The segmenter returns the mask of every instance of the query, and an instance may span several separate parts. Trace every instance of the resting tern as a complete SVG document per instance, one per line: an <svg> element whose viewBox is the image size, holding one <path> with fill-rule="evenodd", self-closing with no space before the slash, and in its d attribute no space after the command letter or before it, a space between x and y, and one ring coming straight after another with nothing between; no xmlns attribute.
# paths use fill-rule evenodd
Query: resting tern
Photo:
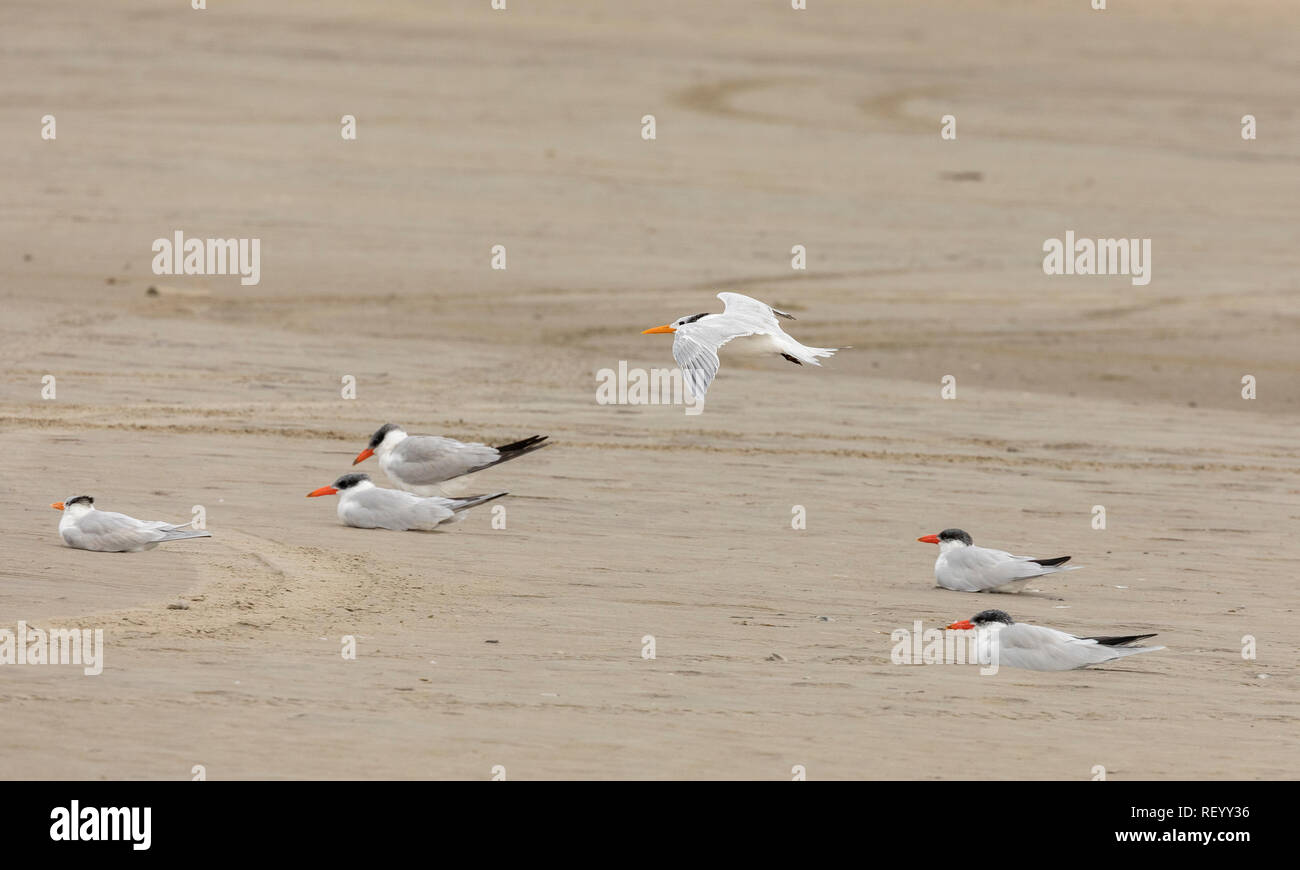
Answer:
<svg viewBox="0 0 1300 870"><path fill-rule="evenodd" d="M683 317L670 324L645 330L641 334L670 333L674 335L673 355L693 396L702 400L719 367L718 349L734 340L743 339L747 349L754 353L778 355L797 365L809 364L819 366L818 358L831 357L839 348L822 348L805 346L786 334L777 321L777 317L794 320L794 316L745 295L731 292L723 292L716 295L725 305L723 314L707 313Z"/></svg>
<svg viewBox="0 0 1300 870"><path fill-rule="evenodd" d="M1078 637L1051 628L1015 622L1006 612L999 610L985 610L966 620L959 621L946 626L948 630L986 629L996 632L997 663L1014 667L1037 670L1067 670L1081 668L1134 654L1166 649L1162 646L1133 648L1132 643L1156 636L1155 633L1115 637Z"/></svg>
<svg viewBox="0 0 1300 870"><path fill-rule="evenodd" d="M177 525L161 521L143 521L121 513L96 510L93 497L83 495L52 503L50 507L63 512L59 525L59 535L69 547L100 552L138 552L155 549L162 542L212 536L209 532L190 529L191 523Z"/></svg>
<svg viewBox="0 0 1300 870"><path fill-rule="evenodd" d="M358 464L373 455L378 457L380 467L394 484L401 489L418 495L431 496L440 494L439 484L510 460L547 446L546 435L533 436L507 445L493 447L479 443L467 443L444 437L427 435L408 435L398 424L386 423L373 434L367 447L358 454L352 465Z"/></svg>
<svg viewBox="0 0 1300 870"><path fill-rule="evenodd" d="M341 493L336 513L343 524L359 528L379 528L393 530L432 530L442 525L460 522L463 518L461 511L508 495L504 492L461 498L421 497L405 491L377 488L366 474L352 473L340 477L331 485L321 487L307 494L309 498Z"/></svg>
<svg viewBox="0 0 1300 870"><path fill-rule="evenodd" d="M988 591L1010 593L1017 593L1033 578L1062 571L1073 570L1080 566L1064 566L1071 556L1042 559L1013 555L1003 551L975 546L970 535L961 529L947 529L935 535L928 535L918 538L919 542L938 544L940 549L935 565L936 584L950 590L969 592Z"/></svg>

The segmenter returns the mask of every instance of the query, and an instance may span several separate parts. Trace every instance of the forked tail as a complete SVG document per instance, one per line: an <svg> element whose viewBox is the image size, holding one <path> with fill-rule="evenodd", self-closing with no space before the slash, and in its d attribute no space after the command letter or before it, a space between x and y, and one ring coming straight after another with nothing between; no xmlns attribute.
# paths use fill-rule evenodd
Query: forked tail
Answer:
<svg viewBox="0 0 1300 870"><path fill-rule="evenodd" d="M839 350L844 348L826 348L805 346L791 339L790 345L785 351L800 364L808 364L820 366L818 359L831 357Z"/></svg>

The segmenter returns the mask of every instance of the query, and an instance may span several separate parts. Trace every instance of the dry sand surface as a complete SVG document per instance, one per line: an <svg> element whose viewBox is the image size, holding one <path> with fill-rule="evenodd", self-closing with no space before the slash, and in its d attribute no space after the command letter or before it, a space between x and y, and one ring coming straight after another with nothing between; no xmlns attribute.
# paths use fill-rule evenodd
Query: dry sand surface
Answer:
<svg viewBox="0 0 1300 870"><path fill-rule="evenodd" d="M199 763L211 778L474 778L504 764L510 778L790 778L970 778L1161 778L1295 777L1300 483L1296 209L1300 197L1299 8L1290 2L1072 2L861 3L628 0L601 2L356 2L80 3L13 0L0 6L0 141L6 209L0 212L1 627L30 624L105 628L106 668L2 667L0 774L15 778L188 778ZM547 432L555 446L478 476L475 491L507 489L508 529L493 529L486 507L447 533L370 532L339 525L333 500L302 497L341 474L381 422L495 444ZM743 291L798 314L789 331L808 345L850 346L821 369L726 359L700 417L671 406L600 406L594 399L598 368L671 366L670 339L639 330L719 306L717 290ZM1050 673L891 664L892 630L945 624L990 606L1080 634L1156 632L1167 649L1084 671ZM968 595L933 588L934 549L914 539L954 525L978 542L1085 565L1015 596ZM82 493L135 516L184 520L201 503L214 536L138 554L100 554L63 547L49 502ZM262 239L262 281L152 275L150 243L173 234ZM1043 275L1041 246L1065 234L1153 239L1153 281ZM957 115L957 141L940 140L939 116ZM790 269L791 245L808 246L808 271ZM508 270L489 269L491 245L507 245ZM358 118L356 142L338 135L342 114ZM957 400L939 399L943 375L957 377ZM44 114L57 116L57 140L39 138ZM1239 136L1246 113L1258 117L1258 140ZM39 398L43 375L57 376L57 399ZM340 378L357 377L357 399L340 399ZM1242 375L1257 377L1258 399L1240 397ZM657 140L640 138L645 113L657 116ZM1257 638L1258 660L1242 660L1242 636ZM342 636L357 637L358 659L341 658ZM807 508L807 530L791 529L792 506ZM1092 529L1092 506L1106 506L1108 528ZM642 659L642 636L655 635L657 659Z"/></svg>

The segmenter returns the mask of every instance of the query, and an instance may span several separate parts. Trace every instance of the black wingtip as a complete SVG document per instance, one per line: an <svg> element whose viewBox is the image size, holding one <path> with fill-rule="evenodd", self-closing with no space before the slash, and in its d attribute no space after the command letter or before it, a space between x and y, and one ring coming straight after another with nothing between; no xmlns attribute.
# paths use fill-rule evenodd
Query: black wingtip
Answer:
<svg viewBox="0 0 1300 870"><path fill-rule="evenodd" d="M488 468L533 452L549 445L548 436L544 435L537 435L523 440L495 448L499 454L496 459L483 465L472 468L463 473L473 473Z"/></svg>
<svg viewBox="0 0 1300 870"><path fill-rule="evenodd" d="M1063 556L1049 559L1033 559L1032 561L1042 566L1049 567L1063 564L1069 561L1073 557L1069 556Z"/></svg>
<svg viewBox="0 0 1300 870"><path fill-rule="evenodd" d="M496 447L501 454L517 453L531 449L535 449L546 445L541 444L550 436L544 435L537 435L513 443Z"/></svg>
<svg viewBox="0 0 1300 870"><path fill-rule="evenodd" d="M1114 637L1092 637L1084 639L1096 641L1099 645L1114 646L1125 646L1135 642L1151 638L1157 636L1157 633L1151 633L1132 636Z"/></svg>
<svg viewBox="0 0 1300 870"><path fill-rule="evenodd" d="M482 505L510 494L506 491L502 491L496 493L466 497L454 500L452 508L453 512L457 512Z"/></svg>

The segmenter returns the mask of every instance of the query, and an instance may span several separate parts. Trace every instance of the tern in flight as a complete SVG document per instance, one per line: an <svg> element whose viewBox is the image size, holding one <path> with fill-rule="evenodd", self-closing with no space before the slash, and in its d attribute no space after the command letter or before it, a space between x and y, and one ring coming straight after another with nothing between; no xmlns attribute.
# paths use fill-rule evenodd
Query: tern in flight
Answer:
<svg viewBox="0 0 1300 870"><path fill-rule="evenodd" d="M832 356L839 348L806 347L785 333L778 322L777 317L794 320L794 316L740 293L723 292L716 295L726 306L723 313L705 313L683 317L670 324L645 330L642 334L670 333L674 335L672 352L692 395L701 400L720 367L719 348L732 342L740 342L746 351L763 355L777 355L797 365L809 364L820 366L818 359Z"/></svg>

